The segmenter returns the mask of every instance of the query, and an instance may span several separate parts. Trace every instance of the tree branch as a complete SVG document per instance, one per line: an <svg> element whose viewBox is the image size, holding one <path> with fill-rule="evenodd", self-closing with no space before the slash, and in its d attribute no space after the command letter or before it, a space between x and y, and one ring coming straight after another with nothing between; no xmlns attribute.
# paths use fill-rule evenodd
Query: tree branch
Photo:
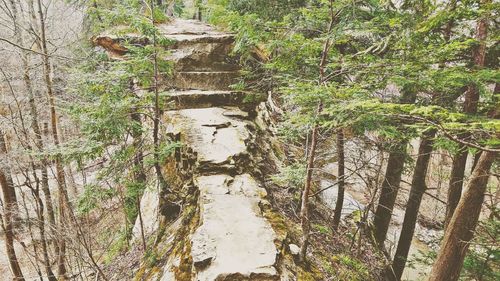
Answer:
<svg viewBox="0 0 500 281"><path fill-rule="evenodd" d="M417 116L408 115L400 114L395 115L398 116L402 118L418 120L418 121L422 121L434 126L448 138L451 140L463 145L470 147L475 148L482 151L493 152L497 153L500 152L500 149L491 148L487 147L484 147L474 143L463 140L453 135L441 124L423 117Z"/></svg>
<svg viewBox="0 0 500 281"><path fill-rule="evenodd" d="M0 36L0 41L7 43L10 45L11 45L22 50L34 53L46 57L44 56L51 57L56 57L71 60L75 60L73 59L68 57L57 55L44 54L44 53L33 50L29 48L24 47L20 45L5 38L1 37Z"/></svg>

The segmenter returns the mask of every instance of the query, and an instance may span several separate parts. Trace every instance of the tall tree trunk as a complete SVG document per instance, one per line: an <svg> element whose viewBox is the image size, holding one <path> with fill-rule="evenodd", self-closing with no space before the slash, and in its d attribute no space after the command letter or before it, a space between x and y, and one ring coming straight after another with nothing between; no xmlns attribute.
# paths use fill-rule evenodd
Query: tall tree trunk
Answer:
<svg viewBox="0 0 500 281"><path fill-rule="evenodd" d="M383 248L392 215L398 192L400 187L401 179L404 168L406 154L406 150L408 143L405 139L396 145L390 152L384 178L382 185L378 204L375 213L374 223L375 231L375 238L376 242L380 248ZM403 88L399 103L406 104L413 104L416 99L416 94L414 90L409 88Z"/></svg>
<svg viewBox="0 0 500 281"><path fill-rule="evenodd" d="M413 237L418 214L423 195L427 188L426 183L426 177L431 154L433 149L433 140L437 130L431 129L422 134L416 163L413 174L411 188L401 232L397 248L389 277L394 280L400 280L404 270Z"/></svg>
<svg viewBox="0 0 500 281"><path fill-rule="evenodd" d="M309 210L308 206L309 196L311 188L312 182L312 175L314 167L315 153L317 144L318 126L314 123L311 135L311 143L308 160L307 167L307 171L304 190L303 190L301 198L301 208L300 213L301 225L303 234L302 241L299 254L299 259L302 263L306 261L307 250L309 242L310 234ZM318 104L317 115L322 111L322 103Z"/></svg>
<svg viewBox="0 0 500 281"><path fill-rule="evenodd" d="M158 58L156 33L153 33L153 38L152 42L154 50L153 55L153 65L154 99L153 110L154 108L153 123L153 146L154 168L159 189L159 208L165 210L160 217L160 228L156 237L156 241L159 241L164 232L165 221L169 218L177 216L176 215L173 210L178 210L177 205L171 198L171 191L166 180L162 175L160 159L160 134L159 130L160 122L160 108L159 85L159 79ZM155 1L151 0L150 4L151 10L151 22L154 26L155 21L154 17Z"/></svg>
<svg viewBox="0 0 500 281"><path fill-rule="evenodd" d="M300 211L301 225L303 233L302 242L299 253L299 259L302 263L306 261L307 251L310 235L309 209L308 204L310 191L312 183L312 176L314 165L315 155L317 143L318 128L317 124L313 124L313 127L311 135L311 143L306 170L306 177L304 189L301 198L301 209ZM327 62L328 52L330 48L331 39L329 36L324 44L319 65L319 77L318 82L319 86L323 86L325 79L325 67ZM333 11L333 0L330 0L329 10L330 8L330 21L327 33L329 34L332 30L335 19L335 15ZM319 101L316 113L318 117L323 109L323 102Z"/></svg>
<svg viewBox="0 0 500 281"><path fill-rule="evenodd" d="M42 248L43 262L47 277L49 281L57 281L57 279L55 275L52 270L49 256L46 236L45 229L45 221L43 211L44 213L43 203L38 192L37 192L36 196L39 201L39 206L41 206L38 216L38 226L40 233L40 241Z"/></svg>
<svg viewBox="0 0 500 281"><path fill-rule="evenodd" d="M160 144L159 145L160 138L159 134L160 116L159 91L159 84L158 86L159 79L158 60L158 56L156 48L156 32L153 35L153 45L154 51L153 55L154 85L154 109L153 130L154 162L154 166L157 179L163 192L167 193L169 192L167 183L164 178L161 171L159 150ZM151 1L151 20L154 25L154 18L153 18L155 6L154 5L154 1Z"/></svg>
<svg viewBox="0 0 500 281"><path fill-rule="evenodd" d="M15 192L14 187L10 173L3 167L5 167L4 163L0 163L0 186L2 190L2 194L4 202L4 211L3 209L4 216L2 224L5 238L6 253L9 263L10 268L15 280L25 280L21 270L16 254L14 246L14 237L13 226L14 222L13 215L17 208L17 201L14 196ZM0 146L4 146L4 136L2 131L0 131Z"/></svg>
<svg viewBox="0 0 500 281"><path fill-rule="evenodd" d="M31 123L31 127L35 135L36 146L39 152L44 152L44 146L41 131L39 124L39 116L37 110L34 90L33 90L29 64L29 52L25 50L21 50L21 59L23 71L23 81L28 97L28 102L30 114L32 118ZM48 177L48 173L47 171L48 167L46 159L42 159L40 165L42 190L44 194L45 202L49 223L52 229L55 229L55 217L51 193L49 188ZM18 19L18 11L14 0L10 0L11 7L14 24L14 31L17 43L21 46L24 46L22 31L18 26L17 17Z"/></svg>
<svg viewBox="0 0 500 281"><path fill-rule="evenodd" d="M376 210L374 219L375 235L376 242L380 248L383 248L389 226L401 181L402 173L403 173L406 154L406 150L407 142L403 142L398 144L397 144L393 151L390 152L386 169L385 177L381 188L381 192Z"/></svg>
<svg viewBox="0 0 500 281"><path fill-rule="evenodd" d="M337 231L340 223L343 205L345 189L345 166L344 135L343 130L339 129L337 136L337 142L338 168L338 192L335 209L334 213L333 224L333 229Z"/></svg>
<svg viewBox="0 0 500 281"><path fill-rule="evenodd" d="M55 217L54 209L51 192L50 192L48 176L48 167L47 162L45 162L42 167L41 172L41 180L42 192L44 193L46 208L47 206L47 211L49 224L53 230L56 228Z"/></svg>
<svg viewBox="0 0 500 281"><path fill-rule="evenodd" d="M134 164L133 172L134 182L142 185L146 185L146 175L144 170L143 159L143 153L141 145L143 138L141 130L134 130L132 133L133 141L133 145L135 149L135 154L133 162ZM137 194L137 198L134 198L134 207L137 212L137 216L133 218L128 218L126 214L127 220L131 220L130 222L132 226L133 226L136 219L139 218L139 224L141 232L141 240L143 244L143 250L146 251L146 243L145 238L144 229L140 205L141 200L142 192ZM142 121L140 116L138 112L134 112L130 115L132 120L138 124L141 129L142 127ZM131 236L132 232L127 235Z"/></svg>
<svg viewBox="0 0 500 281"><path fill-rule="evenodd" d="M69 204L69 200L65 184L66 184L65 176L60 155L55 156L56 176L58 182L59 200L59 237L59 251L57 254L58 280L67 280L67 271L65 261L66 244L62 233L66 231L64 228L66 223L66 208L70 208ZM55 105L55 98L51 76L51 68L47 43L45 21L41 0L37 0L37 4L40 29L40 42L42 49L42 53L44 72L44 79L49 102L51 124L51 128L54 145L58 148L59 144L58 128L57 115Z"/></svg>
<svg viewBox="0 0 500 281"><path fill-rule="evenodd" d="M44 191L50 225L54 230L55 222L52 201L50 191L48 186L47 167L45 158L37 165L30 156L33 170L33 177L36 183L36 188L32 190L38 207L37 210L38 221L37 223L42 247L43 263L49 281L57 281L51 268L46 236L45 225L44 206L40 196L39 189L40 183L35 168L40 167L42 171L42 190ZM29 59L29 54L27 50L22 49L20 50L23 75L22 75L25 88L28 98L29 109L31 117L31 122L30 126L35 134L36 146L39 152L43 152L43 144L40 127L38 121L38 113L36 107L35 97L30 74ZM22 29L19 27L18 16L18 8L15 0L10 0L11 12L16 40L16 41L19 46L24 46L23 33ZM57 247L56 248L56 252L58 252Z"/></svg>
<svg viewBox="0 0 500 281"><path fill-rule="evenodd" d="M454 158L449 184L447 208L445 218L445 230L449 223L458 204L462 193L464 173L467 160L468 153L467 149L464 145L460 145L459 151ZM486 41L488 33L488 20L487 16L484 16L478 20L476 30L476 40L479 41L479 45L473 50L474 65L478 68L482 68L485 64L486 48ZM477 111L479 99L479 89L476 84L469 85L465 94L465 99L462 112L470 114L475 114ZM484 0L480 2L482 6L491 2L491 0ZM464 134L461 138L467 138L470 134Z"/></svg>
<svg viewBox="0 0 500 281"><path fill-rule="evenodd" d="M436 260L433 267L428 281L455 281L459 278L465 256L469 246L469 242L473 237L474 232L478 222L487 186L489 175L489 171L495 159L496 153L488 151L482 153L469 182L466 191L460 201L450 221L443 240Z"/></svg>
<svg viewBox="0 0 500 281"><path fill-rule="evenodd" d="M8 190L9 193L10 203L8 206L14 224L19 215L19 207L16 192L15 192L13 180L11 174L11 170L9 164L7 160L8 159L7 154L7 149L4 132L0 129L0 170L2 170L4 174L6 183L13 188Z"/></svg>
<svg viewBox="0 0 500 281"><path fill-rule="evenodd" d="M33 170L33 176L35 180L36 184L36 188L31 188L34 197L36 201L36 207L37 219L38 219L37 223L39 231L40 239L40 243L42 247L43 264L49 281L57 281L56 277L52 270L49 256L48 252L47 241L46 237L45 226L44 207L43 202L40 196L39 188L40 184L38 177L36 174L35 164L32 164Z"/></svg>
<svg viewBox="0 0 500 281"><path fill-rule="evenodd" d="M464 145L460 145L458 153L454 156L452 166L449 183L447 195L447 201L445 219L444 227L446 229L454 212L459 201L462 193L463 183L468 154L468 150Z"/></svg>
<svg viewBox="0 0 500 281"><path fill-rule="evenodd" d="M471 174L472 174L475 168L475 167L477 164L481 155L481 151L477 152L474 155L473 164L472 162L471 170Z"/></svg>

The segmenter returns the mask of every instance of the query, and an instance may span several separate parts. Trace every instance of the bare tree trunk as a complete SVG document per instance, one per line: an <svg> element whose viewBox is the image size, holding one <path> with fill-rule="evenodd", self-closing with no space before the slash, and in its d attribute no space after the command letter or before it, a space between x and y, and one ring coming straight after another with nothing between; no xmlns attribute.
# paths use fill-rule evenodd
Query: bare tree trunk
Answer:
<svg viewBox="0 0 500 281"><path fill-rule="evenodd" d="M473 238L474 232L477 225L483 202L489 176L489 171L495 159L496 153L488 151L482 153L469 182L466 191L460 201L451 219L447 229L436 260L433 267L428 281L454 281L458 280L469 245L469 241Z"/></svg>
<svg viewBox="0 0 500 281"><path fill-rule="evenodd" d="M398 192L400 187L401 179L404 168L407 146L408 142L404 140L399 143L397 143L391 152L390 152L378 204L375 213L374 221L375 235L375 241L382 250L386 238ZM403 104L413 104L416 99L416 95L414 91L406 88L402 92L399 102Z"/></svg>
<svg viewBox="0 0 500 281"><path fill-rule="evenodd" d="M171 191L165 178L163 177L160 164L160 136L159 131L160 121L159 80L158 58L156 33L153 33L153 38L152 42L154 50L153 55L154 87L154 103L153 132L153 145L154 169L158 183L159 203L160 209L166 210L159 216L160 224L159 222L160 228L157 232L156 241L159 241L164 232L165 222L168 217L173 217L176 215L173 210L177 210L176 202L172 202ZM155 1L151 0L150 4L151 12L151 24L155 23L154 15Z"/></svg>
<svg viewBox="0 0 500 281"><path fill-rule="evenodd" d="M335 209L334 213L333 224L333 229L337 231L340 223L343 205L345 189L345 162L344 139L344 134L342 129L339 129L337 136L337 144L338 166L338 192Z"/></svg>
<svg viewBox="0 0 500 281"><path fill-rule="evenodd" d="M141 147L141 143L143 138L141 130L134 131L132 133L133 141L133 145L136 151L134 158L134 166L133 170L134 178L134 182L144 185L146 184L146 175L144 170L143 159L143 152ZM143 251L146 251L146 240L144 230L144 225L141 210L141 196L143 193L141 192L135 199L135 207L137 211L137 216L139 219L139 225L141 233L141 238L143 249ZM142 121L140 115L136 112L132 112L130 115L132 120L138 124L139 124L142 129ZM125 214L126 219L128 220L127 214ZM131 222L132 226L134 225L134 222ZM133 90L133 83L131 87Z"/></svg>
<svg viewBox="0 0 500 281"><path fill-rule="evenodd" d="M464 173L467 160L468 152L464 145L460 145L459 151L455 156L453 163L449 185L448 196L448 200L445 219L445 230L449 223L458 204L462 193ZM476 38L479 42L479 44L473 51L474 65L479 68L483 67L485 63L486 49L486 41L488 33L488 20L485 16L478 20L476 31ZM473 114L477 112L479 97L479 88L475 84L469 85L465 95L465 99L463 107L463 112L470 114ZM481 6L485 5L491 2L491 0L481 0ZM467 138L470 134L464 134L463 138Z"/></svg>
<svg viewBox="0 0 500 281"><path fill-rule="evenodd" d="M303 189L301 200L301 209L300 211L301 225L303 233L302 242L299 253L299 260L302 262L306 262L307 250L309 242L310 233L309 210L308 204L312 181L312 176L314 165L315 155L317 143L318 128L317 124L313 124L313 127L311 135L311 143L308 160L306 177L304 191ZM323 85L325 77L325 66L327 62L328 52L330 48L331 39L328 37L324 44L319 65L319 74L318 85ZM330 8L330 20L327 33L330 33L333 27L335 20L335 15L333 11L333 0L330 0L329 10ZM317 108L316 114L320 115L323 109L323 103L320 101Z"/></svg>
<svg viewBox="0 0 500 281"><path fill-rule="evenodd" d="M45 224L43 211L43 204L38 192L37 192L36 196L39 201L39 203L38 203L41 207L38 214L38 226L40 233L41 244L42 246L43 261L46 273L49 281L57 281L57 279L51 268L50 260L48 252L47 241L45 231Z"/></svg>
<svg viewBox="0 0 500 281"><path fill-rule="evenodd" d="M23 81L28 97L28 102L30 114L32 118L31 127L35 135L36 144L37 148L40 152L44 152L44 146L41 131L39 124L39 117L36 106L35 94L33 90L31 77L29 71L29 53L25 50L21 50L21 58L23 70ZM48 180L47 163L46 159L43 159L40 164L41 174L41 180L42 190L44 194L45 202L49 223L52 229L55 229L55 218L52 197L50 192ZM20 46L24 46L22 31L19 29L17 21L18 11L14 0L10 0L14 21L15 34L17 42Z"/></svg>
<svg viewBox="0 0 500 281"><path fill-rule="evenodd" d="M52 270L49 257L45 229L44 206L40 196L39 187L40 185L38 177L36 174L36 170L34 169L35 165L33 163L33 176L35 180L36 185L34 188L29 185L30 188L36 201L37 224L40 232L40 241L42 248L43 264L49 281L57 281L56 277Z"/></svg>
<svg viewBox="0 0 500 281"><path fill-rule="evenodd" d="M374 219L375 235L375 239L380 248L383 248L390 222L393 210L396 200L401 181L404 165L406 152L405 152L407 143L403 142L395 147L393 151L390 152L386 169L385 177L381 187L381 191Z"/></svg>
<svg viewBox="0 0 500 281"><path fill-rule="evenodd" d="M143 159L143 154L141 146L142 138L142 132L138 131L133 131L132 134L133 139L133 143L136 153L134 159L134 182L144 185L146 184L146 175L144 170ZM137 210L137 214L139 219L141 234L141 238L143 245L144 250L146 250L146 246L143 221L142 219L141 208L140 204L142 192L135 199L134 205ZM142 127L142 122L139 114L134 111L131 115L131 119ZM133 218L134 221L131 221L132 226L136 218ZM131 219L126 215L127 220Z"/></svg>
<svg viewBox="0 0 500 281"><path fill-rule="evenodd" d="M310 232L309 211L308 204L310 191L312 183L312 175L314 167L315 152L316 152L318 128L314 123L311 136L311 144L310 148L308 161L307 166L307 172L304 189L302 193L301 202L301 209L300 213L301 225L303 234L301 248L300 246L299 258L301 262L305 262L306 258L307 250L309 242ZM322 111L322 103L320 103L317 110L318 114Z"/></svg>
<svg viewBox="0 0 500 281"><path fill-rule="evenodd" d="M141 239L144 253L146 251L147 247L146 240L145 236L143 219L142 215L141 210L140 198L137 198L137 206L139 222L140 223Z"/></svg>
<svg viewBox="0 0 500 281"><path fill-rule="evenodd" d="M471 169L471 173L473 172L478 162L481 155L481 152L480 151L474 154L474 156L473 163Z"/></svg>
<svg viewBox="0 0 500 281"><path fill-rule="evenodd" d="M389 277L394 280L400 280L404 270L413 237L418 214L423 195L427 189L426 182L426 177L430 158L433 148L433 139L436 133L435 129L431 129L422 134L421 141L419 148L418 155L412 179L411 188L401 232L397 248Z"/></svg>
<svg viewBox="0 0 500 281"><path fill-rule="evenodd" d="M24 250L28 256L33 259L28 260L36 271L40 279L42 279L42 273L39 264L40 259L38 252L38 243L34 243L35 239L34 232L32 227L33 221L36 221L36 219L32 219L29 211L27 205L26 195L23 191L21 194L21 199L23 210L26 215L26 226L31 242L32 240L31 246L33 250L29 252L29 248L25 245L21 244ZM38 215L38 210L35 210L36 215Z"/></svg>
<svg viewBox="0 0 500 281"><path fill-rule="evenodd" d="M49 186L48 175L48 168L46 162L45 162L41 170L41 184L45 199L45 203L47 207L47 211L49 224L51 227L55 229L56 225L55 221L55 217L53 204L52 197Z"/></svg>
<svg viewBox="0 0 500 281"><path fill-rule="evenodd" d="M36 183L36 188L30 187L37 203L36 207L38 222L37 221L42 248L43 262L49 281L57 281L51 269L46 237L45 230L44 207L39 192L39 180L35 170L37 166L31 157L30 163L33 170L33 176ZM23 80L28 99L29 108L32 119L31 122L31 127L35 134L36 146L41 153L43 150L43 144L38 123L38 117L33 89L29 69L29 54L26 50L22 49L20 50L23 73ZM11 13L16 41L19 46L24 46L23 37L23 32L19 27L17 6L15 0L10 0ZM45 196L49 212L49 218L51 213L53 223L53 212L50 192L46 192ZM41 166L42 170L46 170L45 160L42 160ZM42 185L46 183L48 191L48 179L45 177ZM27 139L28 137L28 132L24 132Z"/></svg>
<svg viewBox="0 0 500 281"><path fill-rule="evenodd" d="M37 0L39 23L40 21L40 43L42 47L44 72L44 78L49 102L51 123L52 135L55 147L59 146L58 126L57 121L57 115L55 107L55 97L53 89L53 85L51 77L51 67L49 59L49 53L47 47L47 43L45 21L41 0ZM56 176L58 182L59 198L59 219L60 221L59 236L62 236L63 229L66 222L66 208L70 208L69 201L65 184L66 183L63 166L62 165L60 156L55 156ZM65 258L66 246L64 237L59 237L59 251L57 256L58 272L58 280L67 280L67 271L65 263Z"/></svg>
<svg viewBox="0 0 500 281"><path fill-rule="evenodd" d="M0 155L3 159L0 158L0 169L3 173L7 184L13 188L8 190L9 192L10 203L8 206L14 225L16 219L19 215L19 209L17 197L14 187L14 185L11 174L11 170L8 162L7 161L8 157L7 156L7 148L5 140L5 136L3 132L0 127Z"/></svg>
<svg viewBox="0 0 500 281"><path fill-rule="evenodd" d="M57 237L57 225L56 225L54 209L51 192L50 192L48 176L48 167L47 162L46 160L42 163L41 176L41 188L44 195L44 200L46 205L49 229L49 235L52 235L52 239L50 239L50 244L53 246L55 253L59 253L59 247L58 242L54 243L54 238Z"/></svg>
<svg viewBox="0 0 500 281"><path fill-rule="evenodd" d="M154 166L157 178L158 181L162 190L163 191L168 193L168 187L166 182L162 175L160 163L159 146L159 130L160 118L159 95L159 89L158 83L159 77L157 55L157 50L155 49L153 55L154 79L154 111L153 130L154 160ZM155 7L154 5L154 1L151 1L151 10L152 8L151 18L152 24L154 24L154 20L153 16ZM156 47L156 36L157 35L153 34L153 48L157 48Z"/></svg>
<svg viewBox="0 0 500 281"><path fill-rule="evenodd" d="M15 211L17 208L17 202L13 194L15 194L14 186L10 175L6 171L3 166L0 162L0 187L1 185L3 199L5 203L3 212L4 214L4 218L2 222L3 230L5 238L6 252L9 262L10 268L15 280L25 280L19 265L14 247L14 237L13 226L14 222L13 217L13 210ZM0 144L3 144L4 138L3 132L0 130Z"/></svg>
<svg viewBox="0 0 500 281"><path fill-rule="evenodd" d="M445 221L444 225L446 230L455 209L460 199L462 193L463 183L468 154L467 148L463 145L460 145L458 153L454 156L452 165L447 196L447 201L446 210Z"/></svg>

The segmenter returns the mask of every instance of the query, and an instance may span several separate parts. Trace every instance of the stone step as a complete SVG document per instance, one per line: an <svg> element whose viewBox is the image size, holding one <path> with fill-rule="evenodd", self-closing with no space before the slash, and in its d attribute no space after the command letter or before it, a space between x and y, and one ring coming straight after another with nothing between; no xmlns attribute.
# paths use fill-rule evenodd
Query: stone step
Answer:
<svg viewBox="0 0 500 281"><path fill-rule="evenodd" d="M214 27L196 20L174 19L166 24L157 25L161 34L167 38L176 41L173 48L200 43L226 43L231 44L234 40L234 35L229 33L216 30Z"/></svg>
<svg viewBox="0 0 500 281"><path fill-rule="evenodd" d="M231 85L237 83L237 79L240 73L232 71L218 71L214 72L210 71L181 71L179 72L175 72L173 76L172 84L171 86L178 89L186 89L209 90L229 90Z"/></svg>
<svg viewBox="0 0 500 281"><path fill-rule="evenodd" d="M209 45L220 46L230 46L234 43L234 39L232 35L223 34L217 35L202 34L198 35L188 34L176 34L174 35L167 35L166 38L172 40L172 42L164 47L173 50L186 48L190 48L194 49ZM134 33L125 34L118 36L112 33L105 33L92 38L93 44L102 47L115 56L122 56L128 52L126 45L144 46L151 43L149 39Z"/></svg>
<svg viewBox="0 0 500 281"><path fill-rule="evenodd" d="M191 254L196 272L196 280L201 281L226 280L277 280L278 274L275 267L277 250L274 241L276 237L271 225L261 215L259 203L266 194L265 189L261 188L252 176L248 174L238 175L234 177L223 174L200 176L195 179L195 185L200 189L200 202L201 206L200 220L201 224L196 230L192 237L192 247Z"/></svg>
<svg viewBox="0 0 500 281"><path fill-rule="evenodd" d="M190 48L194 50L203 50L208 46L223 47L228 52L234 42L234 35L229 33L219 31L208 25L198 21L192 20L174 19L167 23L157 25L161 35L173 42L165 46L166 49L181 49ZM112 57L122 57L128 50L125 45L127 44L139 46L143 46L151 43L149 39L135 32L129 32L127 26L117 26L104 33L91 38L94 45L100 46L107 50ZM230 54L226 51L225 55Z"/></svg>
<svg viewBox="0 0 500 281"><path fill-rule="evenodd" d="M234 158L241 154L248 154L246 143L252 138L250 133L246 128L247 122L237 117L246 118L248 114L236 107L229 107L225 108L217 107L203 108L175 110L165 112L165 116L167 127L167 132L176 135L181 134L181 142L197 153L198 162L201 164L211 164L212 166L235 165Z"/></svg>
<svg viewBox="0 0 500 281"><path fill-rule="evenodd" d="M238 91L214 91L192 90L187 90L185 91L170 91L165 94L174 102L176 109L201 108L224 106L236 106L244 110L252 110L260 103L266 100L266 94Z"/></svg>
<svg viewBox="0 0 500 281"><path fill-rule="evenodd" d="M230 44L234 43L234 36L230 34L175 34L171 35L165 35L166 38L175 42L168 47L174 49L175 49L187 46L192 46L196 44L220 43L223 44Z"/></svg>
<svg viewBox="0 0 500 281"><path fill-rule="evenodd" d="M238 71L240 68L237 59L229 55L233 46L226 44L213 43L203 44L199 43L192 46L188 46L174 50L168 55L160 59L174 62L176 72L177 71Z"/></svg>

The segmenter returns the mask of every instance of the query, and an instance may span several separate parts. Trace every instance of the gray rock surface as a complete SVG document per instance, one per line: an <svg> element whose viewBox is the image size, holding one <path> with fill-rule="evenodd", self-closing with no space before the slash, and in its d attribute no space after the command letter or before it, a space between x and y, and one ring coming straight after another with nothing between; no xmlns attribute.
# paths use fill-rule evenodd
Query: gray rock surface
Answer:
<svg viewBox="0 0 500 281"><path fill-rule="evenodd" d="M247 151L246 141L250 139L250 133L245 127L247 122L230 116L247 116L246 113L235 107L227 108L214 107L212 108L207 108L187 109L170 111L165 113L165 118L169 124L167 130L171 133L181 135L181 141L193 149L198 155L198 161L202 163L207 163L212 165L229 164L234 164L234 157Z"/></svg>
<svg viewBox="0 0 500 281"><path fill-rule="evenodd" d="M216 280L236 274L249 278L254 274L264 275L270 278L278 274L274 267L277 251L274 243L275 235L269 223L261 216L258 204L261 196L267 194L258 185L256 181L248 174L239 175L234 178L222 174L218 175L201 176L196 179L196 184L200 190L200 204L202 209L200 218L202 223L193 235L192 240L192 250L191 254L197 271L197 280L202 281Z"/></svg>
<svg viewBox="0 0 500 281"><path fill-rule="evenodd" d="M299 255L300 251L300 247L298 245L294 244L289 244L289 249L291 254L295 256Z"/></svg>

